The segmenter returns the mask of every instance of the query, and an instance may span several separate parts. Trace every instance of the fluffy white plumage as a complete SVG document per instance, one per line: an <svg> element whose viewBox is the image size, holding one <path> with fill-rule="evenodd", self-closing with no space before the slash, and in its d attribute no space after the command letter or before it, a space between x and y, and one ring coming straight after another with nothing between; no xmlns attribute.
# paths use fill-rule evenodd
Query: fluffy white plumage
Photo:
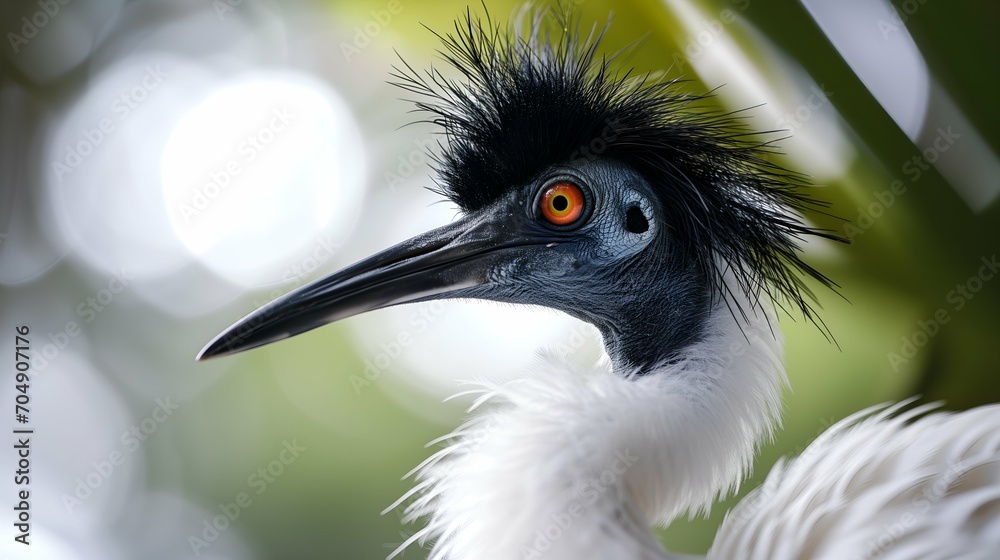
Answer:
<svg viewBox="0 0 1000 560"><path fill-rule="evenodd" d="M735 489L750 467L758 443L768 437L779 416L781 388L785 382L779 345L763 317L741 330L729 312L721 308L709 318L708 337L688 350L684 360L658 368L657 373L631 378L613 373L606 363L590 371L577 371L554 359L545 359L523 379L483 386L471 419L453 433L448 445L416 470L418 498L407 509L408 518L428 517L429 523L416 537L436 539L432 559L595 558L663 559L666 555L649 528L651 522L666 524L684 512L707 510L715 500Z"/></svg>
<svg viewBox="0 0 1000 560"><path fill-rule="evenodd" d="M881 406L861 411L831 427L794 460L776 465L763 484L727 514L708 558L744 558L842 560L994 559L1000 557L1000 405L986 406L960 413L936 413L920 417L936 405L923 406L900 412L906 403L891 407Z"/></svg>
<svg viewBox="0 0 1000 560"><path fill-rule="evenodd" d="M432 560L587 559L671 560L649 527L668 524L682 514L706 512L713 502L735 490L749 471L756 450L779 422L781 391L786 382L781 357L781 342L772 331L773 316L759 316L742 325L722 306L708 319L707 338L686 350L684 359L635 379L613 373L607 363L582 372L548 356L522 379L503 383L482 383L468 421L444 439L447 445L414 470L417 486L399 501L411 500L404 522L426 517L428 524L407 543L433 541ZM713 559L995 558L983 551L1000 550L1000 407L986 407L959 414L934 414L911 421L928 410L924 406L897 415L900 406L871 408L841 422L821 436L795 460L777 465L765 484L729 513L708 556Z"/></svg>

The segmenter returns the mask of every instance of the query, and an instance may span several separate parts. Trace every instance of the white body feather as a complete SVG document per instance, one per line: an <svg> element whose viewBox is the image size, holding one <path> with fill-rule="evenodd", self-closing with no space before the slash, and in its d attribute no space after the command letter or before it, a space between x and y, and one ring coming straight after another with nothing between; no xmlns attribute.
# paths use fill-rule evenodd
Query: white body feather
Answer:
<svg viewBox="0 0 1000 560"><path fill-rule="evenodd" d="M833 426L790 463L776 465L762 485L730 511L718 533L708 558L721 559L911 560L1000 559L1000 405L985 406L960 413L938 413L916 418L930 407L920 407L897 414L900 405L865 410Z"/></svg>
<svg viewBox="0 0 1000 560"><path fill-rule="evenodd" d="M668 524L681 514L707 511L713 502L735 490L750 469L755 452L779 422L781 391L786 382L781 359L781 343L772 331L773 316L752 318L749 324L739 324L725 308L717 308L709 320L706 338L686 350L684 359L633 379L612 372L609 364L582 372L548 358L521 380L483 384L469 420L446 439L449 444L414 470L418 485L399 502L411 499L404 522L426 517L427 525L409 541L434 541L432 560L586 559L670 559L649 527ZM895 409L867 410L832 427L793 462L778 465L761 488L729 514L708 557L716 559L986 558L983 551L998 549L1000 534L1000 406L951 415L935 414L907 424L921 409L893 417Z"/></svg>

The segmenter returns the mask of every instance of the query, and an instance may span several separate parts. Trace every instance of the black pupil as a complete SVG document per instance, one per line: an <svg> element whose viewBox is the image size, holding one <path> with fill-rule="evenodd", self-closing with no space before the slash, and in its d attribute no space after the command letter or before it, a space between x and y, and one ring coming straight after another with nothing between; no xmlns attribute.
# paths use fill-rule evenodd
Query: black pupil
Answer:
<svg viewBox="0 0 1000 560"><path fill-rule="evenodd" d="M561 212L568 208L569 202L567 198L563 195L558 195L553 198L552 205L555 210Z"/></svg>

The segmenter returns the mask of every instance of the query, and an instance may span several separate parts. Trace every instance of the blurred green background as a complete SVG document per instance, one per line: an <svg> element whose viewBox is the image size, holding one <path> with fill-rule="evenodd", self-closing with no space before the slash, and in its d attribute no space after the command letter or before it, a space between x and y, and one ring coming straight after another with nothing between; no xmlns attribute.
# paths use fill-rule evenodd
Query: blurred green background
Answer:
<svg viewBox="0 0 1000 560"><path fill-rule="evenodd" d="M14 325L30 324L33 339L34 543L27 552L4 539L2 549L10 558L382 558L416 530L386 508L411 485L399 478L431 452L423 445L459 424L465 402L440 402L475 375L516 375L542 345L591 359L600 352L594 331L553 313L462 302L379 311L236 357L199 364L192 359L203 344L233 321L277 295L455 215L424 188L433 184L425 152L437 140L430 126L416 124L402 93L386 83L398 53L417 69L441 64L433 31L447 32L466 8L462 3L221 1L60 2L6 2L0 11L4 43L0 81L0 300L3 344L13 345ZM833 422L865 406L918 394L956 410L1000 400L1000 289L989 266L1000 248L998 70L1000 6L989 2L766 2L755 0L575 1L583 23L613 21L603 44L609 54L640 39L621 64L668 77L683 76L694 93L719 88L714 101L731 110L757 105L746 124L756 130L783 130L781 164L811 175L839 219L809 217L853 239L851 246L811 243L807 259L839 284L841 296L817 289L834 345L806 322L783 318L789 378L784 427L762 451L743 493L756 486L777 458L797 452ZM672 552L704 553L732 499L703 519L677 522L661 535ZM519 8L516 2L486 1L494 20L504 21ZM205 524L227 511L239 514L214 534ZM13 382L0 386L4 403L14 400ZM13 470L13 454L1 453L2 468ZM426 557L426 550L413 546L404 558ZM244 492L251 502L232 509Z"/></svg>

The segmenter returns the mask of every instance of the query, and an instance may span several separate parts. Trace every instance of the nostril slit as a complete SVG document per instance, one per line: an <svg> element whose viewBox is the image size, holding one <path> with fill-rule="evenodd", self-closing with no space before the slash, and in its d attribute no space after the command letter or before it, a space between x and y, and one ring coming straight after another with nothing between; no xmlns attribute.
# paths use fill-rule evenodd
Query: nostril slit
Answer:
<svg viewBox="0 0 1000 560"><path fill-rule="evenodd" d="M634 205L629 207L626 213L626 228L633 233L645 233L649 228L649 223L639 206Z"/></svg>

